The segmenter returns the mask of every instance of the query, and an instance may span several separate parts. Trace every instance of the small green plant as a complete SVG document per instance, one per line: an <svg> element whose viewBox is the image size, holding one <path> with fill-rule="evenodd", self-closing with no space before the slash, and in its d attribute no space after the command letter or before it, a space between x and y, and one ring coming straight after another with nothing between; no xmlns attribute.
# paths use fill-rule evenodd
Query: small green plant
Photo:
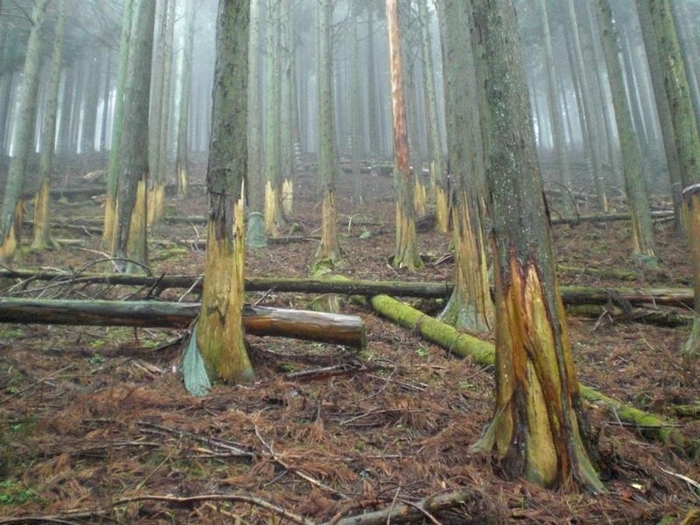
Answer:
<svg viewBox="0 0 700 525"><path fill-rule="evenodd" d="M90 365L94 367L98 367L102 365L104 363L105 359L102 355L98 353L94 353L92 357L91 357L89 361Z"/></svg>
<svg viewBox="0 0 700 525"><path fill-rule="evenodd" d="M37 500L36 490L24 486L21 482L9 480L0 482L0 505L17 505Z"/></svg>
<svg viewBox="0 0 700 525"><path fill-rule="evenodd" d="M424 358L428 356L430 352L428 348L421 346L415 352L418 357Z"/></svg>
<svg viewBox="0 0 700 525"><path fill-rule="evenodd" d="M464 380L459 382L459 387L461 389L473 391L476 390L476 385L468 381Z"/></svg>

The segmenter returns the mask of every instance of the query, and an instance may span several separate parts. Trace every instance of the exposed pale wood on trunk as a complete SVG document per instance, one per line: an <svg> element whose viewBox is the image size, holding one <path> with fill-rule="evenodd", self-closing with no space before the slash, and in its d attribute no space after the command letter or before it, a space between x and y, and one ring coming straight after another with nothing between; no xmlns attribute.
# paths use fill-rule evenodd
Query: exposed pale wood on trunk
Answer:
<svg viewBox="0 0 700 525"><path fill-rule="evenodd" d="M143 327L185 329L198 317L201 305L197 303L180 303L149 301L83 301L24 299L5 298L0 300L0 323ZM243 324L248 335L288 337L363 348L366 340L364 323L360 317L354 316L295 310L246 306L243 310Z"/></svg>

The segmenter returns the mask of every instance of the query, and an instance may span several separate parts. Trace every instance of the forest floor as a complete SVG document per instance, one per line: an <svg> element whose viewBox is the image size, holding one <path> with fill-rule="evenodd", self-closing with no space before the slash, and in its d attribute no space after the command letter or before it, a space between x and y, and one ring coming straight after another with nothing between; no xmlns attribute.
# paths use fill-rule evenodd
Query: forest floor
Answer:
<svg viewBox="0 0 700 525"><path fill-rule="evenodd" d="M587 414L597 437L598 464L608 492L598 495L541 489L519 480L503 481L489 457L470 451L493 413L494 371L448 355L443 349L357 305L344 302L344 313L359 315L367 324L368 347L360 353L329 345L278 338L248 337L258 380L247 386L216 385L207 397L194 398L187 393L177 369L183 349L178 343L183 331L40 325L0 325L0 523L237 523L244 524L295 523L293 514L315 524L400 505L461 488L468 492L463 504L446 513L425 516L423 523L628 524L680 523L700 502L700 458L645 438L643 430L628 426L602 406L586 404ZM678 350L689 329L574 316L569 317L572 346L581 382L625 403L666 416L691 440L700 437L700 419L676 419L672 405L700 404L700 360L681 357ZM564 285L647 288L688 286L691 274L685 242L676 238L670 222L656 224L660 270L646 270L632 259L628 221L554 226L555 248ZM394 249L392 180L367 174L363 176L363 205L352 205L350 176L344 174L338 186L339 228L344 259L337 273L353 279L409 281L453 281L453 263L441 257L450 253L450 236L435 234L429 227L419 232L419 248L427 264L416 273L392 269L387 262ZM83 199L54 201L52 215L70 228L54 229L55 237L81 240L48 253L23 253L15 267L74 271L111 271L97 233L81 224L104 213L99 201ZM316 205L312 175L297 180L293 233L308 240L275 243L247 254L247 276L308 277L314 259L321 212ZM15 281L3 284L3 296L121 299L145 296L149 291L130 288ZM189 244L151 244L152 273L198 274L203 271L204 253ZM311 382L289 380L284 374L340 363L366 365L358 371ZM265 305L309 309L312 295L271 292L249 294L248 300ZM150 238L178 241L203 237L204 227L194 224L155 225ZM205 188L199 185L187 201L168 200L168 215L205 215ZM434 315L445 301L403 299ZM166 290L161 299L195 301L199 298L182 290ZM202 163L194 183L202 182ZM81 184L77 168L72 182Z"/></svg>

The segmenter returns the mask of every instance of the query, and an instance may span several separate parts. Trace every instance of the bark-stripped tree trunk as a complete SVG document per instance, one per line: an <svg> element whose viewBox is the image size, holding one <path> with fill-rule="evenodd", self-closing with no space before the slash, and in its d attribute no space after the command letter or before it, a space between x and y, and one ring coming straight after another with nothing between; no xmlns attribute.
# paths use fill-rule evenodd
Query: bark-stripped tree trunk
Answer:
<svg viewBox="0 0 700 525"><path fill-rule="evenodd" d="M117 193L120 170L122 125L126 83L129 60L129 54L132 28L133 8L134 0L125 0L122 7L122 22L120 42L120 49L115 100L112 129L111 142L107 179L107 186L102 243L103 247L111 247L113 243L116 220ZM65 120L67 123L69 115L67 113ZM64 103L64 110L68 109ZM61 135L59 133L59 143Z"/></svg>
<svg viewBox="0 0 700 525"><path fill-rule="evenodd" d="M153 39L155 16L155 3L151 0L134 0L133 26L124 101L120 156L119 194L114 232L113 255L117 258L120 269L129 273L147 265L147 238L146 234L147 204L147 187L149 171L148 147L149 143L149 103Z"/></svg>
<svg viewBox="0 0 700 525"><path fill-rule="evenodd" d="M280 117L279 121L280 129L281 197L283 213L287 216L292 213L294 198L294 131L293 116L294 108L293 101L296 92L293 80L292 72L295 66L295 48L291 22L291 15L292 5L284 4L280 10L280 63L281 67L280 74Z"/></svg>
<svg viewBox="0 0 700 525"><path fill-rule="evenodd" d="M488 268L482 218L485 214L484 203L484 168L478 103L479 97L475 75L475 66L469 29L473 24L471 20L471 6L461 0L443 0L445 17L443 25L443 47L445 62L444 68L448 158L453 185L452 191L453 195L452 211L455 260L455 288L445 309L440 316L440 320L451 325L477 332L487 331L493 327L495 312L489 289Z"/></svg>
<svg viewBox="0 0 700 525"><path fill-rule="evenodd" d="M41 250L52 247L54 243L51 238L49 217L50 183L52 168L52 163L55 146L55 139L62 58L63 44L65 29L65 22L66 0L61 0L58 7L58 19L56 25L51 62L51 70L48 90L49 94L47 105L47 114L44 125L43 136L43 145L40 160L40 184L35 201L34 220L34 237L32 248L36 250Z"/></svg>
<svg viewBox="0 0 700 525"><path fill-rule="evenodd" d="M27 46L20 100L18 119L15 134L15 151L11 161L5 187L0 225L0 262L8 262L13 259L21 243L20 237L22 220L23 204L21 193L27 167L27 162L32 144L40 68L42 32L49 0L35 0L32 16L32 25Z"/></svg>
<svg viewBox="0 0 700 525"><path fill-rule="evenodd" d="M280 73L280 20L281 0L267 0L267 51L266 74L266 88L267 92L265 121L266 125L265 156L266 177L265 196L265 218L266 234L271 235L278 235L285 225L285 221L282 204L280 128L279 121L281 106Z"/></svg>
<svg viewBox="0 0 700 525"><path fill-rule="evenodd" d="M411 173L410 166L406 119L406 107L404 93L397 0L386 0L387 23L389 34L389 43L391 82L391 97L393 120L394 158L394 171L396 194L396 243L393 266L397 268L405 267L414 270L423 266L422 261L418 253L415 223L413 178Z"/></svg>
<svg viewBox="0 0 700 525"><path fill-rule="evenodd" d="M431 182L435 196L436 212L436 232L445 233L449 230L449 204L447 180L444 168L444 162L439 129L438 108L432 54L432 48L430 32L430 18L427 5L429 0L419 0L418 4L421 28L421 51L423 78L427 116L426 120L430 155L430 170Z"/></svg>
<svg viewBox="0 0 700 525"><path fill-rule="evenodd" d="M512 478L524 477L535 484L549 487L564 486L572 482L595 491L603 489L586 451L586 425L555 268L532 127L528 93L523 68L513 0L473 0L476 36L482 43L486 60L479 59L478 66L488 71L478 79L489 78L483 85L489 109L490 161L487 177L491 194L496 308L496 406L493 419L478 446L496 454L506 475Z"/></svg>
<svg viewBox="0 0 700 525"><path fill-rule="evenodd" d="M692 261L695 296L695 317L691 334L683 348L684 353L696 355L700 354L700 137L689 91L688 81L684 70L684 58L681 53L676 28L672 16L669 0L646 0L655 32L663 72L665 88L671 110L676 143L680 160L683 190L685 222L687 230Z"/></svg>
<svg viewBox="0 0 700 525"><path fill-rule="evenodd" d="M187 197L189 190L189 171L188 156L189 152L188 131L192 77L192 56L194 29L193 19L194 15L193 6L193 0L183 0L183 22L181 30L181 46L178 65L179 79L177 90L176 103L178 108L176 148L176 162L177 192L180 199Z"/></svg>
<svg viewBox="0 0 700 525"><path fill-rule="evenodd" d="M248 217L246 242L249 247L258 249L267 247L267 238L265 229L264 212L265 201L264 197L265 187L265 174L263 168L261 141L261 80L260 75L261 37L260 33L261 13L261 0L252 0L251 4L250 25L249 72L248 146L249 150L248 173Z"/></svg>
<svg viewBox="0 0 700 525"><path fill-rule="evenodd" d="M333 90L333 64L331 26L333 9L331 0L322 0L319 5L319 32L318 36L319 58L319 141L318 149L319 193L322 205L322 221L321 242L316 257L316 267L320 264L332 268L339 256L339 251L337 235L337 216L335 202L335 184L336 174L338 170L335 139L335 124Z"/></svg>
<svg viewBox="0 0 700 525"><path fill-rule="evenodd" d="M601 30L601 39L612 97L623 159L623 165L626 190L630 203L630 211L632 215L632 234L633 254L649 267L656 267L658 263L655 254L655 247L649 201L645 182L643 178L643 166L639 142L635 135L632 118L625 91L622 68L618 58L615 31L609 0L598 0L598 18Z"/></svg>
<svg viewBox="0 0 700 525"><path fill-rule="evenodd" d="M163 20L161 40L162 50L159 54L161 63L160 96L153 101L160 106L156 111L158 117L152 145L156 150L153 155L154 161L152 165L149 183L147 211L147 223L150 225L160 220L165 212L165 192L168 158L168 148L170 141L170 126L171 114L170 110L172 81L172 67L176 0L167 0L163 6Z"/></svg>
<svg viewBox="0 0 700 525"><path fill-rule="evenodd" d="M220 0L217 34L217 57L213 97L212 130L207 177L209 197L209 211L205 274L200 318L196 332L197 342L210 378L233 382L250 381L254 379L254 371L245 347L243 329L245 240L243 184L247 176L247 101L250 0Z"/></svg>

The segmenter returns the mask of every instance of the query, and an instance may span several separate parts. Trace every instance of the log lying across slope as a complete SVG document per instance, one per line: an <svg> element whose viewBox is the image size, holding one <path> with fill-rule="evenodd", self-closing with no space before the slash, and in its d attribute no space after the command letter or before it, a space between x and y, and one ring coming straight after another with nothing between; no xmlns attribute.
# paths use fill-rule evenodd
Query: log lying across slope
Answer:
<svg viewBox="0 0 700 525"><path fill-rule="evenodd" d="M444 298L450 296L454 284L446 282L410 282L355 280L333 280L278 278L249 278L245 280L246 291L267 291L303 293L331 293L370 296L384 294L395 296L426 298ZM16 270L0 269L0 279L9 278L28 280L55 281L78 284L97 284L142 286L156 289L179 288L200 291L202 276L188 275L172 275L150 276L123 274L89 273L73 273L49 271ZM582 304L605 304L627 302L634 306L645 304L694 308L694 291L689 288L658 288L648 289L622 288L610 289L591 287L566 287L561 287L562 298L566 305Z"/></svg>
<svg viewBox="0 0 700 525"><path fill-rule="evenodd" d="M181 303L150 301L97 301L49 300L0 298L0 323L147 327L174 328L187 328L199 313L200 305L195 303ZM243 315L243 323L248 334L264 336L279 336L324 342L362 348L366 343L365 325L361 317L308 311L246 306Z"/></svg>

